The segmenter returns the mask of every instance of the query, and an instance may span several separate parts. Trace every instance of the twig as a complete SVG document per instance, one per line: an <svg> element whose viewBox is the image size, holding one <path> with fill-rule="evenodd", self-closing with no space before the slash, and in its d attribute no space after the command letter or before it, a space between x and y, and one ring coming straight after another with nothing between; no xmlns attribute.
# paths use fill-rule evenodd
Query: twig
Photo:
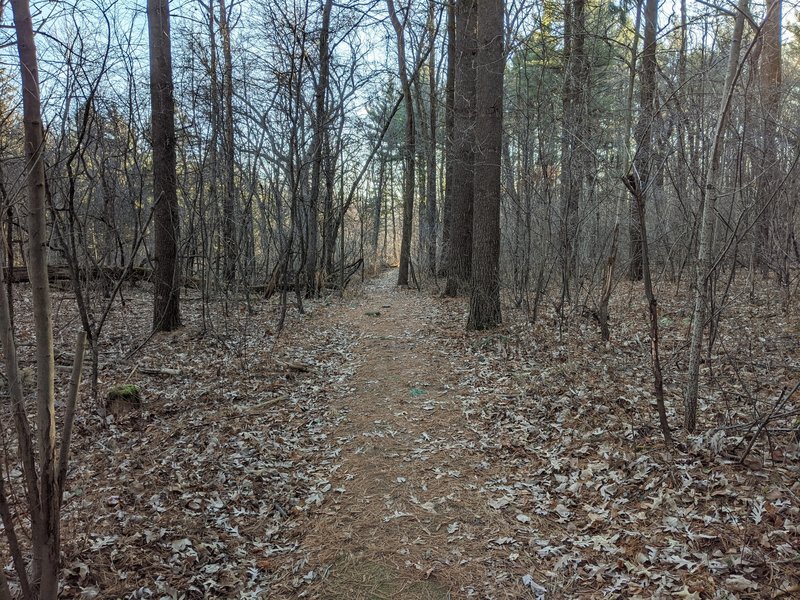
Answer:
<svg viewBox="0 0 800 600"><path fill-rule="evenodd" d="M800 380L789 393L784 396L784 394L781 395L769 414L764 417L755 433L752 437L747 447L739 461L741 465L749 454L756 441L768 423L772 418L788 401L800 387Z"/></svg>
<svg viewBox="0 0 800 600"><path fill-rule="evenodd" d="M33 600L34 597L27 577L27 573L25 563L18 541L4 486L4 480L0 474L0 517L2 521L15 569L17 572L23 600ZM6 582L0 582L0 598L3 593L3 583L7 586Z"/></svg>
<svg viewBox="0 0 800 600"><path fill-rule="evenodd" d="M57 473L57 486L56 490L59 500L59 508L63 500L64 486L68 464L71 439L78 393L80 385L85 348L86 336L85 329L78 332L66 406Z"/></svg>

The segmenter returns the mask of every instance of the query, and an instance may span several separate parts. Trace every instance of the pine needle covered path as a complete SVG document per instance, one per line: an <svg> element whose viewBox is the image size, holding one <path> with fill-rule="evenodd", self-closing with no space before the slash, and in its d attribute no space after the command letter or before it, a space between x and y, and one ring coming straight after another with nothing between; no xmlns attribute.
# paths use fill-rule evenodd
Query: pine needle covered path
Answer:
<svg viewBox="0 0 800 600"><path fill-rule="evenodd" d="M511 325L490 333L463 333L466 304L395 287L396 274L393 270L370 282L356 299L316 312L320 327L353 331L352 375L329 396L330 476L304 511L291 575L273 587L279 598L372 599L665 597L706 598L789 596L797 590L798 504L797 462L785 461L767 470L735 464L720 437L710 449L695 439L695 448L676 456L665 453L653 418L646 353L625 338L636 339L636 329L617 326L621 342L607 347L575 334L572 341L553 341L553 330ZM679 420L671 404L670 418Z"/></svg>
<svg viewBox="0 0 800 600"><path fill-rule="evenodd" d="M429 296L395 288L396 272L391 271L367 285L365 297L343 310L332 312L329 318L345 320L357 330L358 342L354 349L355 372L348 391L333 399L333 415L338 424L333 434L341 445L341 455L331 482L333 490L316 516L304 544L319 583L310 587L309 595L329 598L448 598L468 581L470 571L479 576L473 564L474 552L499 531L481 493L483 459L476 445L476 435L469 429L455 385L458 380L447 347L439 345L442 335L434 330L439 310Z"/></svg>

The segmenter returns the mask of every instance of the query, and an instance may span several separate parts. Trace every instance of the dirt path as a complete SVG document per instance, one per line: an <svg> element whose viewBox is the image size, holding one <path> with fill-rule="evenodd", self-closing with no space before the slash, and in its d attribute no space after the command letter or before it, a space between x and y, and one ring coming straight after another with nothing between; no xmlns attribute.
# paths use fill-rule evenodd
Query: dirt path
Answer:
<svg viewBox="0 0 800 600"><path fill-rule="evenodd" d="M303 543L310 566L316 570L305 597L361 599L384 598L425 599L467 597L477 594L472 584L490 575L475 565L476 555L467 547L486 544L495 529L486 508L486 498L477 498L481 483L482 457L475 451L474 434L468 429L454 385L453 366L433 331L438 310L437 301L424 294L396 289L396 271L391 271L367 285L364 295L345 311L332 311L323 318L357 327L359 341L354 350L355 371L348 391L333 399L332 416L340 423L334 433L342 449L331 481L332 491L309 524L309 532ZM508 597L520 597L521 587Z"/></svg>
<svg viewBox="0 0 800 600"><path fill-rule="evenodd" d="M317 312L312 321L336 340L346 335L353 362L342 369L351 374L327 390L328 482L322 482L323 501L317 506L301 507L293 556L290 597L336 600L484 598L488 599L651 598L795 597L798 586L792 565L796 564L797 468L772 456L772 469L738 464L735 438L724 451L696 438L684 438L684 453L666 453L654 422L648 358L634 308L618 308L617 342L609 347L598 343L593 324L575 323L569 335L556 340L552 320L515 327L513 312L504 326L487 333L464 333L465 300L445 301L429 293L396 289L394 271L370 282L358 298ZM667 322L677 321L681 312L673 306ZM786 453L797 451L796 441L786 441ZM678 327L664 339L680 340Z"/></svg>

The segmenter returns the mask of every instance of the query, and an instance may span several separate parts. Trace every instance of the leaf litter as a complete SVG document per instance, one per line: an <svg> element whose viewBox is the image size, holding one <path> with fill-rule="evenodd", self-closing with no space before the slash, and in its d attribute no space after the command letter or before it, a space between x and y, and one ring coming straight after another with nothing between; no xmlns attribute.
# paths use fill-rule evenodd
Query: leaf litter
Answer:
<svg viewBox="0 0 800 600"><path fill-rule="evenodd" d="M104 421L91 406L78 421L64 517L64 598L374 598L532 598L611 597L642 598L789 598L800 594L800 511L796 397L765 429L743 465L739 460L757 421L767 415L778 394L800 376L797 314L776 312L768 297L753 305L733 305L720 331L714 378L706 371L700 435L675 432L678 450L665 450L654 417L644 321L633 290L615 297L614 342L602 345L590 322L558 323L552 310L530 325L521 313L505 313L508 324L493 334L463 333L465 303L395 289L391 272L341 302L311 304L307 316L291 310L288 328L278 339L271 332L277 307L257 302L253 313L217 310L218 327L203 331L195 310L180 332L153 337L131 360L124 357L141 342L149 325L148 295L132 293L107 328L100 391L122 382L139 385L145 400L142 411ZM680 389L686 321L680 298L666 298L661 306L670 422L681 423ZM68 356L72 318L68 300L57 304L59 355ZM175 373L162 377L137 371L136 365ZM30 333L21 323L22 358Z"/></svg>

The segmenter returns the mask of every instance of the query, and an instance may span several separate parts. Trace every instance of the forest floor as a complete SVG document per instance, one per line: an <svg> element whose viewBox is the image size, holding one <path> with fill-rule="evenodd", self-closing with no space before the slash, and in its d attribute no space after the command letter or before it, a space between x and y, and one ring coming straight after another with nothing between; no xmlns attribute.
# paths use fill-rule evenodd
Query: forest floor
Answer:
<svg viewBox="0 0 800 600"><path fill-rule="evenodd" d="M150 296L131 290L108 324L101 361L101 398L112 385L132 382L142 391L142 407L104 419L85 388L83 410L76 426L70 482L64 509L64 598L314 598L335 600L485 598L771 598L800 596L800 400L795 396L775 410L782 391L800 380L800 320L797 303L787 306L767 290L752 301L732 303L719 334L713 380L705 369L699 435L681 433L680 380L685 369L686 299L661 288L662 330L669 413L678 446L667 452L657 427L641 289L621 283L612 303L612 343L602 343L591 319L558 320L549 306L534 325L519 311L507 311L505 326L491 332L465 333L465 299L443 299L434 291L398 290L392 270L338 299L307 303L304 315L291 308L284 332L275 334L275 301L217 303L202 310L198 299L184 301L184 328L148 338ZM74 301L65 293L54 300L58 364L68 365L75 327ZM32 348L25 288L17 289L21 357L29 362ZM5 402L0 419L5 454L14 455ZM4 470L19 495L20 472L12 467ZM765 426L743 462L746 447L762 421Z"/></svg>

